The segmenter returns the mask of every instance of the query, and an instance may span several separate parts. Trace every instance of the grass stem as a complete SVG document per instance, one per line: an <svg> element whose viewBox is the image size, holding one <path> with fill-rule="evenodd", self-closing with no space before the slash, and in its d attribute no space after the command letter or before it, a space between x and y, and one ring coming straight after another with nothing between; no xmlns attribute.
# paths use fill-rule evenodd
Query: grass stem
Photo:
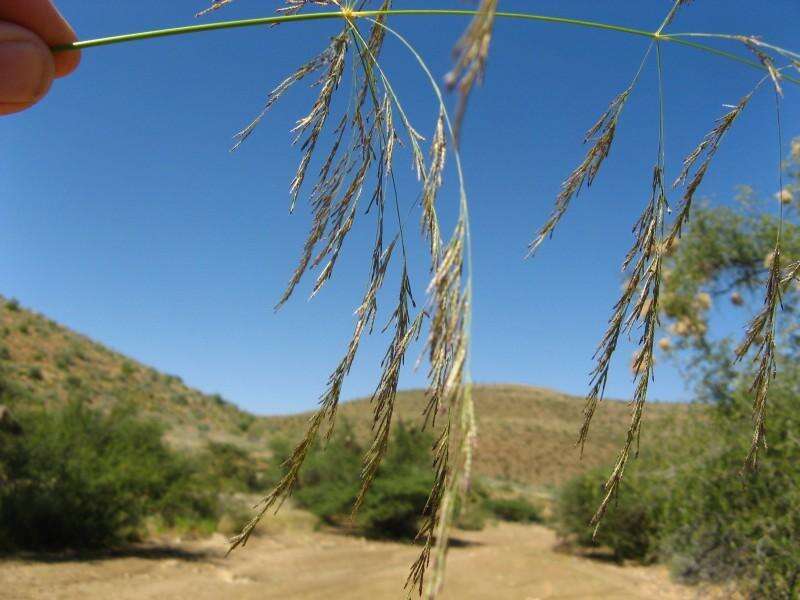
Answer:
<svg viewBox="0 0 800 600"><path fill-rule="evenodd" d="M464 9L392 9L378 10L353 11L346 14L341 11L329 11L225 21L139 32L79 41L69 44L52 47L53 52L69 51L156 38L236 28L270 25L293 22L350 18L367 18L381 16L463 16L474 17L479 11ZM716 55L764 71L763 65L733 53L720 50L714 47L673 36L630 27L588 20L528 13L506 12L497 12L495 16L499 18L534 21L611 31L674 43ZM800 85L800 79L794 77L784 76L784 80Z"/></svg>

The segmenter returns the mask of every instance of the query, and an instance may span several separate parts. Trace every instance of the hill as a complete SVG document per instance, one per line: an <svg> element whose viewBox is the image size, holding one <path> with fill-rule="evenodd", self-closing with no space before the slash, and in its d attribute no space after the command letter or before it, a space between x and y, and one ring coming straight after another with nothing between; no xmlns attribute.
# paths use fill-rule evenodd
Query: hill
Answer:
<svg viewBox="0 0 800 600"><path fill-rule="evenodd" d="M588 443L582 459L575 444L585 399L542 388L518 385L475 385L473 392L476 409L478 436L474 467L477 474L498 481L508 481L538 487L559 485L576 474L595 466L606 465L616 457L629 421L629 409L626 402L607 400L603 402L595 415ZM689 413L688 405L660 403L648 407L647 430L652 433L679 424ZM280 434L293 439L301 435L310 414L303 414L268 418L255 424L253 429L263 429L269 435ZM410 423L418 423L425 403L424 390L399 391L396 407L396 417ZM342 404L338 417L348 419L354 426L357 435L368 435L371 422L369 399L359 399Z"/></svg>
<svg viewBox="0 0 800 600"><path fill-rule="evenodd" d="M21 307L17 301L0 299L0 366L3 384L14 391L3 402L51 407L65 403L71 397L79 397L102 411L124 401L133 404L145 415L163 423L168 440L177 447L199 448L211 440L232 443L258 454L265 453L271 438L280 435L292 441L300 437L310 413L273 417L258 417L241 410L218 395L208 395L187 386L179 377L162 373L110 349L39 314ZM540 487L555 486L587 468L607 463L615 457L628 422L629 409L624 402L605 400L596 414L583 460L574 446L584 399L541 388L515 385L476 385L474 390L479 434L475 457L475 473L490 479ZM646 430L650 433L665 429L668 424L685 418L689 411L687 405L653 404L648 409ZM371 418L368 398L344 403L339 414L352 423L358 436L367 436ZM396 417L410 423L418 422L424 403L423 391L399 392Z"/></svg>
<svg viewBox="0 0 800 600"><path fill-rule="evenodd" d="M3 401L14 408L14 404L34 405L45 409L65 404L69 398L81 398L96 409L107 410L119 403L132 403L145 417L151 417L164 425L169 440L177 446L192 447L202 444L206 439L241 443L247 439L244 433L256 418L217 395L205 394L189 387L176 375L164 374L65 327L40 314L24 308L15 300L0 299L0 372L2 383L10 392Z"/></svg>

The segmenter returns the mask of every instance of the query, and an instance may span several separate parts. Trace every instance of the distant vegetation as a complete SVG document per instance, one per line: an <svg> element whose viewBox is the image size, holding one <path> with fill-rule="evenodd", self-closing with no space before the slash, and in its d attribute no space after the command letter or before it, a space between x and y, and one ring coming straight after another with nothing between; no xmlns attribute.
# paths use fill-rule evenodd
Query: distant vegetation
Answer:
<svg viewBox="0 0 800 600"><path fill-rule="evenodd" d="M400 423L393 434L393 443L385 462L374 481L369 495L351 523L350 517L360 485L359 473L364 449L345 420L325 447L319 444L309 457L302 471L293 496L299 506L306 508L327 523L354 526L367 535L375 537L411 537L417 532L417 522L422 514L433 477L430 462L429 448L434 441L429 434L413 430Z"/></svg>
<svg viewBox="0 0 800 600"><path fill-rule="evenodd" d="M280 417L258 417L241 410L217 394L204 394L185 385L179 377L160 372L112 350L22 306L18 301L0 298L0 361L7 383L15 388L11 409L36 407L54 410L65 406L71 398L80 398L93 408L106 411L119 404L134 405L140 417L153 419L163 426L166 442L174 448L201 451L210 443L228 444L242 449L259 460L268 458L268 446L275 436L294 444L303 433L309 414ZM480 450L475 457L475 474L495 481L512 481L544 491L564 482L572 475L607 462L616 454L619 437L623 434L628 410L623 402L607 401L596 421L592 439L592 451L578 461L576 452L563 450L574 447L575 423L581 412L582 399L546 389L512 385L477 385L474 389L475 402L480 406L477 416L480 432ZM370 436L371 408L367 399L343 403L339 410L350 422L360 444ZM399 391L395 414L410 427L417 426L426 401L423 391ZM656 405L650 408L649 423L655 423L685 409L679 405ZM20 326L25 325L28 333L21 333Z"/></svg>
<svg viewBox="0 0 800 600"><path fill-rule="evenodd" d="M20 549L43 550L104 548L129 542L165 529L204 535L219 529L230 534L248 519L249 494L263 490L264 461L236 445L212 441L193 451L178 450L164 442L164 425L142 415L133 404L117 405L107 410L94 409L78 396L61 407L43 411L28 390L4 379L0 371L0 510L0 551Z"/></svg>
<svg viewBox="0 0 800 600"><path fill-rule="evenodd" d="M307 459L298 481L293 497L296 502L328 523L353 528L370 537L411 538L417 533L420 518L424 513L428 494L433 478L429 449L435 441L431 434L408 426L401 421L394 431L389 451L362 506L356 514L352 515L353 506L360 487L359 470L365 450L348 421L342 420L338 430L327 444L318 444ZM522 522L540 521L539 509L521 496L495 497L486 485L479 481L472 485L465 504L458 511L457 525L465 529L482 529L488 518ZM288 455L290 445L279 438L274 449L275 456Z"/></svg>
<svg viewBox="0 0 800 600"><path fill-rule="evenodd" d="M596 543L610 548L617 558L667 562L680 578L690 581L738 582L753 598L794 598L800 587L800 447L796 400L800 392L800 381L785 377L774 386L771 398L770 450L764 453L759 471L741 477L742 458L749 447L750 397L745 387L738 391L735 404L724 409L709 408L708 422L681 433L669 453L647 448L632 467L618 497L599 530ZM562 534L582 545L592 545L591 531L587 526L602 494L603 470L580 475L561 489L556 519Z"/></svg>
<svg viewBox="0 0 800 600"><path fill-rule="evenodd" d="M761 288L772 267L774 242L778 228L783 228L785 262L800 258L800 140L796 140L787 173L792 183L777 195L783 206L783 219L753 210L759 201L750 188L742 188L737 202L729 206L697 208L691 226L698 233L683 240L668 265L663 312L667 335L658 342L665 354L685 369L695 384L700 415L655 443L642 441L642 457L631 464L622 487L599 530L596 543L610 548L619 559L668 562L677 576L689 581L733 582L747 598L800 598L800 420L797 403L800 396L800 345L796 317L800 308L800 284L789 279L782 288L782 318L775 328L776 377L767 396L768 425L766 431L767 448L761 450L757 471L743 465L751 445L753 393L750 360L760 361L764 353L752 353L739 363L733 360L739 336L713 338L709 334L714 302L726 302L734 311L751 300L755 306L762 306ZM557 510L558 525L563 535L581 545L592 545L591 530L586 526L601 499L603 471L582 474L561 489Z"/></svg>
<svg viewBox="0 0 800 600"><path fill-rule="evenodd" d="M187 525L193 527L212 527L220 511L219 501L208 479L191 460L169 449L162 441L162 429L153 423L137 419L132 411L119 408L105 414L89 409L79 401L55 411L23 411L14 415L21 433L0 432L0 471L2 478L0 489L0 540L6 550L16 548L53 550L63 548L100 548L135 539L143 533L146 518L157 516L167 526Z"/></svg>

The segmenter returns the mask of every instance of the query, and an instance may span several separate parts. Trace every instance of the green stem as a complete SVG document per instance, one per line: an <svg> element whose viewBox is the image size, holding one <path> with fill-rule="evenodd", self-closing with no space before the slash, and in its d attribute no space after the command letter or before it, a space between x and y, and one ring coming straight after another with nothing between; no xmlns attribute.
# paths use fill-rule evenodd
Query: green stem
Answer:
<svg viewBox="0 0 800 600"><path fill-rule="evenodd" d="M475 16L480 11L463 9L392 9L380 10L355 11L348 13L333 11L274 16L250 19L218 22L140 32L80 41L52 47L53 52L59 52L164 37L218 30L305 21L350 18L377 17L381 15L394 16ZM761 70L765 70L761 64L732 53L726 52L713 47L672 36L640 29L586 20L526 13L506 12L496 12L495 17L501 18L536 21L610 31L665 41L689 47L716 55ZM784 75L784 80L800 85L800 79Z"/></svg>

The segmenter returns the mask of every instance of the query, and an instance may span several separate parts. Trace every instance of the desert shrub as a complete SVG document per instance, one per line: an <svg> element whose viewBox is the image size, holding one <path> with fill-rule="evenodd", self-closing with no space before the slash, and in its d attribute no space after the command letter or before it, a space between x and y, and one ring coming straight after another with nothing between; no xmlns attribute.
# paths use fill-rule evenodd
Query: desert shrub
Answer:
<svg viewBox="0 0 800 600"><path fill-rule="evenodd" d="M125 360L120 367L120 374L121 378L126 379L130 378L134 374L136 370L135 365L131 361Z"/></svg>
<svg viewBox="0 0 800 600"><path fill-rule="evenodd" d="M684 432L679 441L685 446L678 465L667 468L656 454L644 454L626 474L626 480L600 528L596 543L611 548L617 557L647 561L660 558L668 562L677 576L690 582L709 581L716 582L735 581L749 598L796 598L800 592L800 466L800 439L796 434L799 421L794 406L798 393L792 375L788 375L771 390L769 450L762 457L758 471L742 473L742 460L749 448L750 400L745 385L724 406L709 408L704 425ZM604 478L602 469L582 475L565 484L558 497L556 517L560 533L583 545L592 545L589 522L600 500Z"/></svg>
<svg viewBox="0 0 800 600"><path fill-rule="evenodd" d="M425 507L433 481L429 449L434 442L430 435L407 427L400 421L394 433L392 443L383 464L357 517L359 523L370 535L400 538L410 538L417 534L419 520Z"/></svg>
<svg viewBox="0 0 800 600"><path fill-rule="evenodd" d="M19 436L4 436L0 445L2 469L6 480L0 488L0 538L6 546L31 549L92 548L107 546L133 538L139 533L145 516L160 513L168 523L212 518L218 509L216 498L203 489L202 482L189 467L189 462L171 451L162 441L162 431L157 425L139 419L129 409L116 409L108 414L90 410L80 403L73 402L60 411L48 412L39 411L18 414L24 434Z"/></svg>
<svg viewBox="0 0 800 600"><path fill-rule="evenodd" d="M55 364L58 369L66 371L73 365L73 354L69 351L65 350L58 353L55 359Z"/></svg>
<svg viewBox="0 0 800 600"><path fill-rule="evenodd" d="M6 309L12 312L18 312L20 309L20 305L18 300L14 298L12 298L5 302Z"/></svg>
<svg viewBox="0 0 800 600"><path fill-rule="evenodd" d="M261 469L259 463L245 450L233 444L212 441L207 444L206 448L196 459L198 470L202 470L209 483L219 489L234 492L249 492L262 490L264 486L260 475Z"/></svg>
<svg viewBox="0 0 800 600"><path fill-rule="evenodd" d="M308 457L297 484L295 498L299 505L307 509L325 522L333 524L340 521L348 515L358 491L358 481L357 474L360 468L362 448L356 441L349 423L343 423L325 446L318 444Z"/></svg>
<svg viewBox="0 0 800 600"><path fill-rule="evenodd" d="M43 380L43 374L41 368L37 366L33 366L28 369L27 374L29 378L35 381L39 381Z"/></svg>
<svg viewBox="0 0 800 600"><path fill-rule="evenodd" d="M540 522L542 518L538 507L525 498L520 496L511 498L490 498L486 500L486 508L493 516L501 520L514 522L529 523Z"/></svg>
<svg viewBox="0 0 800 600"><path fill-rule="evenodd" d="M83 380L79 376L75 375L68 375L65 381L67 386L71 388L79 388L83 386Z"/></svg>
<svg viewBox="0 0 800 600"><path fill-rule="evenodd" d="M429 450L434 440L429 434L410 429L400 422L392 435L392 444L365 500L352 523L363 534L375 537L408 538L416 534L419 519L424 509L433 479ZM360 486L359 475L364 449L358 442L350 425L344 422L325 446L318 445L310 454L301 472L294 497L300 506L306 508L328 524L351 524L350 517ZM288 448L280 437L272 445L275 458L285 456Z"/></svg>
<svg viewBox="0 0 800 600"><path fill-rule="evenodd" d="M239 417L236 426L239 431L246 433L255 422L256 418L252 415L248 413L242 413Z"/></svg>
<svg viewBox="0 0 800 600"><path fill-rule="evenodd" d="M615 502L611 504L596 537L592 541L592 530L588 525L604 494L605 469L593 470L572 480L563 486L558 496L556 515L557 529L563 536L569 536L580 545L596 545L608 547L617 559L634 559L644 562L651 562L658 557L660 515L664 507L659 487L652 485L650 480L642 476L640 469L632 468L626 475L626 481Z"/></svg>
<svg viewBox="0 0 800 600"><path fill-rule="evenodd" d="M771 390L769 448L761 458L758 471L742 474L742 458L749 447L748 431L751 423L749 415L750 399L743 390L733 397L731 406L716 415L713 424L714 439L707 442L708 448L694 468L686 470L671 486L671 497L663 534L663 549L677 575L690 581L707 580L715 581L736 580L751 598L795 598L800 596L800 451L800 440L797 436L799 422L796 410L797 387L796 374L787 373Z"/></svg>

